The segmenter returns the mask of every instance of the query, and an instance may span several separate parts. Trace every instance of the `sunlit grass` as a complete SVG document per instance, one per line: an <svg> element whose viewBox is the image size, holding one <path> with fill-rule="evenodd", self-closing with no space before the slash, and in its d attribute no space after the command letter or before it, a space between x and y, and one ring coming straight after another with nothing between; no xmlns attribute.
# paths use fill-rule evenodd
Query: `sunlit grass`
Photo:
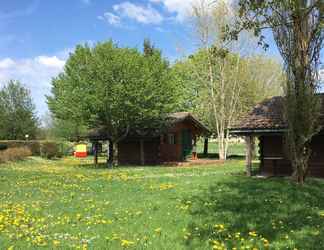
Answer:
<svg viewBox="0 0 324 250"><path fill-rule="evenodd" d="M78 160L71 157L63 160L48 161L37 158L14 164L0 165L0 249L171 249L273 249L313 249L324 244L324 181L313 180L301 188L284 179L274 179L268 180L243 177L244 161L229 161L222 165L191 167L124 167L113 169L106 169L104 164L94 167L91 159Z"/></svg>

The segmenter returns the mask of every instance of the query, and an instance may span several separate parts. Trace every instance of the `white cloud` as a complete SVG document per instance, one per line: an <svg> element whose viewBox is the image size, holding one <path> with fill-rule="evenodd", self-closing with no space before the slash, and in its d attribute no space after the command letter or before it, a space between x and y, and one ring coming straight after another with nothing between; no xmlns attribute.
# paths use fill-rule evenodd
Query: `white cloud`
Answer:
<svg viewBox="0 0 324 250"><path fill-rule="evenodd" d="M63 68L65 61L60 59L56 56L48 57L50 56L38 56L37 58L36 56L36 61L41 64L48 67L55 68Z"/></svg>
<svg viewBox="0 0 324 250"><path fill-rule="evenodd" d="M110 25L117 26L119 26L121 23L121 18L118 16L110 12L105 12L103 16L99 16L98 19L107 21Z"/></svg>
<svg viewBox="0 0 324 250"><path fill-rule="evenodd" d="M6 58L0 59L0 87L7 83L10 79L18 80L27 87L31 90L32 96L37 108L37 111L42 114L47 110L45 95L50 93L51 84L51 79L56 76L62 71L67 57L65 52L61 52L56 56L52 56L42 55L32 58L18 59Z"/></svg>
<svg viewBox="0 0 324 250"><path fill-rule="evenodd" d="M118 14L119 17L128 17L126 18L132 19L140 23L147 24L158 24L162 22L163 21L163 17L157 10L153 8L149 5L146 6L138 5L128 2L122 2L124 3L114 5L113 7L114 11Z"/></svg>
<svg viewBox="0 0 324 250"><path fill-rule="evenodd" d="M192 8L193 3L197 0L150 0L150 2L155 3L159 3L163 5L166 9L168 12L173 13L176 15L176 19L179 21L183 21L190 15Z"/></svg>
<svg viewBox="0 0 324 250"><path fill-rule="evenodd" d="M192 13L192 9L194 5L199 3L200 0L149 0L151 3L156 4L162 4L167 11L171 13L175 14L176 18L177 21L181 22L185 21L188 17L190 17ZM211 5L216 3L216 1L214 0L205 0L205 3ZM230 0L224 0L227 1L232 1Z"/></svg>
<svg viewBox="0 0 324 250"><path fill-rule="evenodd" d="M0 60L0 69L5 69L9 68L15 64L15 62L10 58L6 58L2 60Z"/></svg>

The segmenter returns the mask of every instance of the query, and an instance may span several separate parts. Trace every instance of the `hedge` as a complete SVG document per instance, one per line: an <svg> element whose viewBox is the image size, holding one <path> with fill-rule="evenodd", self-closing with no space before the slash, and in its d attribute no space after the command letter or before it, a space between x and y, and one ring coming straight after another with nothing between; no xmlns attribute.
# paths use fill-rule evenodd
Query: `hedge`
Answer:
<svg viewBox="0 0 324 250"><path fill-rule="evenodd" d="M69 142L61 141L47 141L41 140L43 141L33 140L28 141L20 140L0 140L0 150L4 150L12 148L28 148L31 152L33 156L40 156L48 158L59 157L64 156L71 155L73 151L73 144Z"/></svg>
<svg viewBox="0 0 324 250"><path fill-rule="evenodd" d="M32 155L32 153L29 148L25 147L18 147L16 148L9 148L5 150L0 151L0 163L5 163L11 161L17 161L22 160Z"/></svg>

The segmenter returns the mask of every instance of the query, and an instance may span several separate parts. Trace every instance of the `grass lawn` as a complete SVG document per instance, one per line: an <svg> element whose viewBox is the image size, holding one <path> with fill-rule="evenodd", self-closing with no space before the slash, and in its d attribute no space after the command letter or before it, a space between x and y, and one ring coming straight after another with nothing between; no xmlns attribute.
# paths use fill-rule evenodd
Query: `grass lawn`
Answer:
<svg viewBox="0 0 324 250"><path fill-rule="evenodd" d="M304 187L299 187L284 179L266 179L248 178L242 175L245 161L231 160L222 165L193 167L151 167L121 168L110 170L103 168L94 169L89 160L77 160L72 158L56 161L48 161L37 158L32 158L26 161L14 164L0 165L0 249L125 249L300 249L324 249L324 180L309 180Z"/></svg>
<svg viewBox="0 0 324 250"><path fill-rule="evenodd" d="M245 144L243 143L237 143L231 142L229 143L228 152L228 156L245 156ZM208 153L216 158L218 157L218 145L217 141L213 140L209 140L208 147ZM204 142L201 140L197 142L197 152L199 153L203 153Z"/></svg>

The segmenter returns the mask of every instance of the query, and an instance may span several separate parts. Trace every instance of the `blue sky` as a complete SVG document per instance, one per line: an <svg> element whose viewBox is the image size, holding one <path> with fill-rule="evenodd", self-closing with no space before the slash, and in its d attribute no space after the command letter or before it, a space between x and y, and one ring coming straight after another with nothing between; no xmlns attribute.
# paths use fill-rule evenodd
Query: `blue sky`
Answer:
<svg viewBox="0 0 324 250"><path fill-rule="evenodd" d="M144 38L150 38L157 48L162 49L163 55L173 61L196 50L196 43L192 33L188 14L193 0L139 0L133 1L113 0L2 0L0 7L0 86L10 79L17 79L30 88L37 107L38 114L43 114L47 109L44 95L50 92L50 79L61 72L68 55L77 44L87 42L91 44L100 41L112 39L121 46L127 46L141 48ZM270 38L271 48L267 55L279 57L277 51Z"/></svg>

